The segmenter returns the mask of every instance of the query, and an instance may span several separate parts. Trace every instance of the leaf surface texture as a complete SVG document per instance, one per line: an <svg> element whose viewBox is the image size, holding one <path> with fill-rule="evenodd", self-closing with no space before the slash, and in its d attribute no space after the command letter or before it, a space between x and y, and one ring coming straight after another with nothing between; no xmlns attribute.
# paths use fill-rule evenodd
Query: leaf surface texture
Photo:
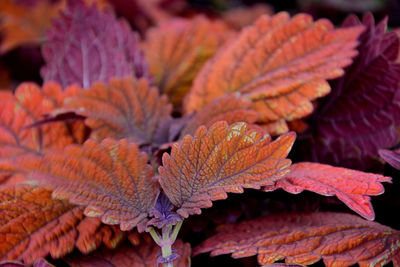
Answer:
<svg viewBox="0 0 400 267"><path fill-rule="evenodd" d="M355 48L357 44L357 38L364 27L355 27L343 29L334 29L333 25L327 20L323 19L314 22L310 16L305 14L298 14L291 19L287 13L283 12L271 17L267 16L262 16L251 26L244 28L237 37L224 45L217 53L202 69L197 77L185 103L185 108L188 113L198 110L217 97L227 93L239 92L250 97L253 101L253 108L261 114L259 121L265 123L272 123L300 118L310 114L313 108L311 100L325 95L331 91L326 79L336 78L343 75L343 68L351 63L351 58L357 54ZM282 133L282 130L274 129L274 133Z"/></svg>
<svg viewBox="0 0 400 267"><path fill-rule="evenodd" d="M15 185L0 190L0 260L20 260L26 263L33 263L37 258L46 257L49 253L54 259L62 257L72 251L75 247L84 253L89 253L98 247L103 243L110 248L114 248L123 237L123 233L115 226L102 225L99 219L95 218L90 218L83 216L83 207L78 207L68 203L68 201L51 199L51 191L46 189L27 185Z"/></svg>
<svg viewBox="0 0 400 267"><path fill-rule="evenodd" d="M100 217L103 223L112 225L119 224L122 231L129 230L136 226L142 231L147 220L147 215L153 207L159 192L158 185L153 179L153 170L147 163L147 155L139 150L136 145L125 140L118 141L111 139L106 139L99 143L91 139L85 142L83 146L73 145L67 147L62 151L49 151L42 157L27 157L17 160L16 165L21 166L34 179L39 181L41 185L54 189L53 196L59 199L69 199L71 203L86 206L85 215L91 217Z"/></svg>
<svg viewBox="0 0 400 267"><path fill-rule="evenodd" d="M53 82L49 82L44 84L42 88L32 83L22 83L16 90L14 94L7 91L0 92L0 159L5 159L26 154L40 154L49 149L62 149L67 145L73 143L81 143L84 137L84 125L78 122L73 124L59 122L49 125L45 125L38 127L29 127L33 124L41 120L44 114L49 114L57 108L61 106L64 99L69 96L76 95L79 89L72 86L63 91L59 85ZM9 175L4 173L0 175L0 182L5 183ZM8 179L7 183L13 183L13 179ZM5 171L1 167L0 171Z"/></svg>
<svg viewBox="0 0 400 267"><path fill-rule="evenodd" d="M44 81L57 81L64 87L76 83L85 88L89 88L94 81L103 82L108 82L111 77L118 77L122 78L128 75L139 77L147 76L147 66L144 60L144 55L140 52L136 34L132 32L127 22L122 20L117 20L114 14L108 9L101 11L95 6L87 7L82 1L69 1L66 9L61 13L60 18L55 21L47 36L48 42L43 46L42 51L46 64L40 71Z"/></svg>
<svg viewBox="0 0 400 267"><path fill-rule="evenodd" d="M176 19L168 20L157 27L147 31L146 35L146 39L142 45L149 65L149 69L154 78L155 83L163 93L168 95L172 103L177 106L181 104L183 98L190 88L193 80L206 61L213 56L222 43L232 34L224 24L218 21L212 21L202 16L198 16L192 19Z"/></svg>
<svg viewBox="0 0 400 267"><path fill-rule="evenodd" d="M172 107L168 102L167 96L160 96L156 88L150 86L148 81L144 78L137 80L133 78L126 77L125 79L112 79L109 84L99 83L94 83L91 89L82 91L77 97L71 97L65 101L64 108L73 110L78 114L88 117L85 122L92 130L91 137L97 140L101 140L108 137L119 139L126 138L138 144L150 144L157 141L154 137L157 129L162 122L169 119Z"/></svg>
<svg viewBox="0 0 400 267"><path fill-rule="evenodd" d="M384 192L384 188L381 182L390 182L391 178L376 174L369 173L317 163L302 162L291 165L289 173L282 179L275 182L275 185L265 187L264 191L271 191L278 188L281 188L290 193L297 194L305 190L311 191L326 196L336 196L350 208L368 220L374 220L375 214L370 199L370 195L379 195Z"/></svg>
<svg viewBox="0 0 400 267"><path fill-rule="evenodd" d="M361 267L383 265L393 261L395 267L400 263L400 232L374 222L366 221L354 215L339 213L316 213L312 214L284 214L272 215L250 221L218 227L218 233L204 242L194 249L194 255L211 251L212 256L232 253L233 258L238 258L258 255L258 262L262 265L285 259L285 263L292 263L309 265L323 259L325 266L350 266L358 263Z"/></svg>
<svg viewBox="0 0 400 267"><path fill-rule="evenodd" d="M261 131L249 129L246 123L240 122L228 126L226 122L217 122L207 130L204 126L200 127L193 136L186 135L180 143L175 143L172 148L171 155L164 153L162 160L164 165L159 168L160 176L160 183L165 193L173 204L178 208L177 212L185 218L192 214L199 214L202 208L211 207L211 201L228 198L226 192L242 193L244 188L258 188L270 184L281 178L288 172L291 161L286 159L296 136L292 133L284 135L272 142L269 135Z"/></svg>
<svg viewBox="0 0 400 267"><path fill-rule="evenodd" d="M387 20L383 20L375 25L373 16L369 14L364 17L361 23L358 18L351 16L344 22L344 27L352 27L358 25L363 25L367 28L360 37L359 55L355 58L354 63L346 69L346 75L332 82L332 93L321 102L312 120L313 136L311 141L311 160L329 164L359 169L366 169L377 164L378 149L392 147L400 141L400 136L397 129L400 124L400 95L399 91L400 77L400 65L396 62L399 50L399 39L395 32L386 33Z"/></svg>

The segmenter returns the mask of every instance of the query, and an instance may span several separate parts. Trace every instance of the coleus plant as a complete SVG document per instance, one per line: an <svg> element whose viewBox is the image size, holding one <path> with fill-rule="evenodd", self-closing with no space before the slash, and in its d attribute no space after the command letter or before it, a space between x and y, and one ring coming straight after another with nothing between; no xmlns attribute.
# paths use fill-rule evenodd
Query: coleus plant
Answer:
<svg viewBox="0 0 400 267"><path fill-rule="evenodd" d="M110 9L100 10L77 1L70 1L50 30L42 50L46 63L41 72L45 81L42 87L24 82L14 93L1 91L0 100L0 260L19 260L26 264L41 262L43 257L60 258L72 266L155 266L189 266L191 256L211 251L211 255L230 254L236 258L257 255L259 264L271 264L277 261L305 265L312 264L322 259L327 266L346 266L358 263L364 266L383 265L393 261L394 266L400 266L400 232L372 221L375 216L369 197L384 193L382 182L391 182L390 177L341 167L314 162L292 163L287 157L295 141L295 126L318 106L307 127L319 132L312 137L329 146L330 140L344 138L339 132L323 132L323 118L333 116L332 103L339 102L342 111L348 114L349 122L338 117L342 129L354 122L352 115L364 118L363 133L368 133L368 109L351 108L354 91L367 101L371 90L394 105L387 106L376 100L375 114L390 114L398 109L397 92L399 75L396 76L399 41L395 34L387 34L385 20L376 26L371 16L367 14L363 24L353 17L337 29L326 19L314 21L309 15L301 14L291 17L286 12L261 16L251 25L237 31L221 21L199 16L192 19L171 19L148 31L141 44L126 22L117 19ZM200 214L216 200L226 199L229 193L241 193L248 188L266 192L282 189L294 194L307 190L326 196L335 196L363 218L345 213L324 212L275 214L221 225L216 233L194 248L177 237L182 225L189 216ZM377 155L379 148L388 148L400 140L395 131L398 122L394 114L384 123L393 138L368 150L368 155ZM377 62L391 68L374 72L376 88L365 89L370 83L363 78L377 68ZM336 78L336 86L331 86L327 80ZM85 255L70 254L75 248ZM345 139L360 148L362 144ZM316 99L325 96L324 101L317 103Z"/></svg>

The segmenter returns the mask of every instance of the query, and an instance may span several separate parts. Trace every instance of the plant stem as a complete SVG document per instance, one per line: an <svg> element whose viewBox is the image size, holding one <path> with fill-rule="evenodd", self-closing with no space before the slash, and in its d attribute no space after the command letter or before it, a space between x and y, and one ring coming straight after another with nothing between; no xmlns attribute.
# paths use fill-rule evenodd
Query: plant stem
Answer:
<svg viewBox="0 0 400 267"><path fill-rule="evenodd" d="M179 221L175 226L169 226L162 228L162 236L153 228L151 227L149 232L154 241L158 244L157 245L161 247L162 259L166 259L170 258L173 254L172 253L172 245L175 241L178 235L180 229L182 225L183 221ZM163 264L164 267L173 267L173 262L168 262Z"/></svg>
<svg viewBox="0 0 400 267"><path fill-rule="evenodd" d="M183 221L179 221L175 226L172 233L171 238L171 239L174 243L176 239L182 225Z"/></svg>
<svg viewBox="0 0 400 267"><path fill-rule="evenodd" d="M149 232L151 236L156 243L157 245L161 246L161 238L157 232L155 231L153 227L150 227L150 231Z"/></svg>

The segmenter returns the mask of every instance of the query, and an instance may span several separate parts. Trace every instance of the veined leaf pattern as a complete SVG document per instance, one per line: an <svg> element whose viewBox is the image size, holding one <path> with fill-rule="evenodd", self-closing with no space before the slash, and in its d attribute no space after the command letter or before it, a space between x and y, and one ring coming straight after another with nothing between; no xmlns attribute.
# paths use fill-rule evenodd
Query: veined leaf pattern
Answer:
<svg viewBox="0 0 400 267"><path fill-rule="evenodd" d="M362 267L383 265L393 261L395 267L400 264L400 232L374 222L366 221L357 216L340 213L316 213L312 214L278 214L236 224L225 225L218 228L218 233L207 240L194 249L194 255L211 251L211 255L231 254L235 258L247 257L257 255L258 262L262 265L285 259L285 263L293 263L309 265L323 259L325 265L329 267L334 266L350 266L357 263Z"/></svg>
<svg viewBox="0 0 400 267"><path fill-rule="evenodd" d="M164 153L163 158L163 166L159 168L161 186L172 203L178 208L177 212L185 218L192 214L202 213L200 209L212 206L211 200L227 199L227 192L243 193L243 188L257 188L268 185L281 178L288 172L291 161L285 158L291 149L296 134L290 133L285 135L272 142L269 135L261 131L249 129L247 124L242 122L236 123L230 126L225 122L217 122L207 130L204 126L200 127L193 136L186 135L181 142L173 144L171 155Z"/></svg>
<svg viewBox="0 0 400 267"><path fill-rule="evenodd" d="M62 257L72 251L75 247L84 253L89 253L98 247L103 243L110 248L114 248L124 236L117 226L102 225L99 219L95 218L88 218L83 215L83 208L75 206L64 200L56 200L51 198L51 191L43 188L27 185L15 185L0 190L0 261L7 260L21 260L28 264L32 263L36 260L49 254L55 259Z"/></svg>
<svg viewBox="0 0 400 267"><path fill-rule="evenodd" d="M120 224L121 230L125 231L137 226L140 232L144 230L148 215L156 201L159 191L157 182L153 178L153 171L151 166L147 164L148 157L144 152L140 152L136 144L123 140L118 141L111 139L106 139L99 143L90 139L82 145L69 145L62 151L49 151L43 156L29 156L17 158L12 164L19 166L24 171L29 174L30 178L39 181L40 185L54 189L53 197L60 199L68 199L71 203L86 206L84 213L90 217L100 217L103 223L112 225Z"/></svg>
<svg viewBox="0 0 400 267"><path fill-rule="evenodd" d="M363 29L362 26L343 29L334 29L333 25L327 20L323 19L314 22L311 16L304 14L298 14L291 19L287 13L283 12L271 17L265 15L260 17L253 25L243 29L237 38L225 44L209 62L204 66L195 80L192 88L185 102L185 108L188 113L198 110L214 99L227 93L239 92L253 99L253 108L261 114L259 121L265 123L274 123L279 120L291 120L303 117L311 113L313 108L311 100L326 95L331 90L325 79L332 79L343 75L343 68L351 63L351 58L356 55L357 38ZM282 133L277 129L271 132L277 134Z"/></svg>
<svg viewBox="0 0 400 267"><path fill-rule="evenodd" d="M275 182L275 186L265 186L264 191L270 191L281 188L290 193L297 194L305 190L311 191L326 196L330 196L334 195L346 204L350 208L368 220L374 220L375 214L370 200L370 196L383 194L384 188L381 182L391 182L391 178L377 174L369 173L317 163L302 162L291 165L289 173L282 179Z"/></svg>

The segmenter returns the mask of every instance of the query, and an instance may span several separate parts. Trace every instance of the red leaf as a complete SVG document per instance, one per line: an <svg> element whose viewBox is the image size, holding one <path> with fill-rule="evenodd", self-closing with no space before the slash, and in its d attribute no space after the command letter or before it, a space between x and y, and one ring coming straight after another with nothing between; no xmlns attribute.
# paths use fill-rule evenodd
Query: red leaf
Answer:
<svg viewBox="0 0 400 267"><path fill-rule="evenodd" d="M64 108L72 110L76 113L87 117L86 123L92 130L91 138L99 140L109 137L117 139L126 138L138 144L150 144L157 141L154 137L157 129L163 121L169 119L172 107L168 102L167 96L159 96L157 89L149 86L149 82L145 79L127 78L123 79L111 79L110 84L98 83L94 83L91 89L82 91L78 96L69 98L65 101Z"/></svg>
<svg viewBox="0 0 400 267"><path fill-rule="evenodd" d="M51 112L61 105L65 97L77 94L77 88L73 87L69 87L66 91L62 91L60 86L55 83L49 82L44 84L42 89L33 83L24 83L17 88L14 95L10 92L0 92L0 159L18 156L28 153L39 154L48 149L59 149L64 147L68 144L82 141L83 137L84 128L82 123L67 124L61 122L39 127L29 128L28 126L32 125L42 119L43 114L47 114ZM1 180L8 176L2 176ZM13 183L13 181L8 181L8 183Z"/></svg>
<svg viewBox="0 0 400 267"><path fill-rule="evenodd" d="M178 208L177 212L184 217L194 214L201 214L201 209L212 206L211 201L228 198L226 192L242 193L244 188L257 188L271 184L276 180L282 177L287 173L290 162L286 157L291 148L296 135L292 133L282 136L272 143L269 135L257 130L249 130L246 123L236 123L230 126L225 122L217 122L207 130L204 126L200 127L193 137L189 135L185 136L181 142L173 145L171 155L164 153L162 160L164 165L159 168L160 178L160 183L165 193L173 204Z"/></svg>
<svg viewBox="0 0 400 267"><path fill-rule="evenodd" d="M70 257L66 258L67 263L72 267L90 267L94 266L111 267L146 267L161 266L156 262L161 249L149 238L146 242L141 242L140 247L134 247L127 245L118 248L118 250L102 250L89 255L85 255L78 257ZM178 239L172 247L178 251L176 253L181 257L173 262L173 266L178 267L186 267L190 266L190 257L191 251L190 244L184 243Z"/></svg>
<svg viewBox="0 0 400 267"><path fill-rule="evenodd" d="M217 53L202 69L196 78L185 103L186 112L192 112L200 109L217 97L233 92L240 92L253 100L253 108L260 113L260 122L276 124L277 121L285 122L306 116L312 112L311 100L326 95L331 89L325 80L340 77L343 73L343 68L351 63L351 58L356 55L355 47L357 43L356 39L364 27L356 27L345 29L335 29L329 21L324 19L314 22L311 16L304 14L297 15L292 18L286 13L282 12L272 17L262 16L251 26L244 28L238 36L221 47ZM288 127L273 130L274 134Z"/></svg>
<svg viewBox="0 0 400 267"><path fill-rule="evenodd" d="M17 159L13 164L30 174L33 179L37 180L44 186L54 188L53 197L64 199L69 199L71 203L86 206L84 215L92 217L101 217L102 222L113 225L120 224L121 230L126 231L138 226L139 231L143 231L147 220L147 216L153 207L159 192L157 182L152 180L153 174L152 167L147 164L147 154L139 152L138 146L125 140L116 141L111 139L106 139L99 143L93 140L86 141L83 146L73 145L67 147L62 151L49 151L42 157L35 157L29 156Z"/></svg>
<svg viewBox="0 0 400 267"><path fill-rule="evenodd" d="M192 19L175 19L164 21L161 25L146 32L146 39L142 45L147 59L149 63L150 71L154 78L155 83L163 93L167 94L174 105L179 107L183 98L190 88L193 80L206 61L213 56L222 43L232 34L224 24L218 21L212 21L202 16L198 16Z"/></svg>
<svg viewBox="0 0 400 267"><path fill-rule="evenodd" d="M18 3L20 1L2 0L0 3L0 31L2 38L0 48L0 53L3 54L19 46L26 45L37 45L43 43L45 39L45 33L47 29L51 24L51 20L55 18L59 15L60 11L65 5L65 1L59 1L55 2L47 0L38 1L34 6L29 6Z"/></svg>
<svg viewBox="0 0 400 267"><path fill-rule="evenodd" d="M258 262L262 265L285 259L285 263L292 263L309 265L323 259L325 266L348 266L358 263L361 267L372 266L382 266L393 260L394 266L400 265L400 232L374 222L363 220L357 216L339 213L316 213L312 214L279 214L240 223L222 226L218 228L218 233L204 242L194 249L194 255L211 251L213 256L232 253L233 258L238 258L258 255Z"/></svg>
<svg viewBox="0 0 400 267"><path fill-rule="evenodd" d="M66 10L62 12L60 18L54 22L53 28L50 29L47 36L48 41L43 47L42 51L46 64L41 71L42 76L45 81L53 80L58 82L65 87L71 84L76 83L85 88L90 87L94 81L104 82L108 82L111 77L124 77L128 75L139 77L147 76L147 67L144 61L144 57L139 50L137 38L134 32L132 32L127 22L122 20L117 20L108 8L102 12L94 6L88 7L81 1L68 1L68 6Z"/></svg>
<svg viewBox="0 0 400 267"><path fill-rule="evenodd" d="M290 193L297 194L305 190L311 191L326 196L336 196L350 208L368 220L374 220L375 214L369 196L374 195L379 195L384 192L384 188L380 182L391 182L391 178L380 175L353 170L316 163L303 162L294 164L290 167L290 172L282 179L275 182L275 185L265 187L264 191L271 191L280 188Z"/></svg>
<svg viewBox="0 0 400 267"><path fill-rule="evenodd" d="M377 164L378 154L378 149L392 147L400 141L400 136L397 130L400 124L400 95L399 91L400 77L400 65L396 63L399 47L399 37L394 33L386 33L387 19L383 20L375 26L373 15L369 14L364 17L362 24L355 15L350 17L343 24L347 27L352 27L356 25L363 25L367 27L360 37L359 55L351 66L346 69L346 74L341 78L332 82L332 94L326 97L317 110L312 122L312 139L307 144L307 150L312 161L320 162L352 168L365 170Z"/></svg>
<svg viewBox="0 0 400 267"><path fill-rule="evenodd" d="M114 248L122 238L123 234L117 227L102 225L98 219L94 218L85 218L83 214L83 208L74 206L66 201L51 199L51 191L41 188L25 185L17 185L7 188L3 188L0 192L0 260L21 260L29 264L33 262L37 259L46 256L50 253L54 259L62 257L73 250L75 246L83 253L89 253L104 243L107 247Z"/></svg>

